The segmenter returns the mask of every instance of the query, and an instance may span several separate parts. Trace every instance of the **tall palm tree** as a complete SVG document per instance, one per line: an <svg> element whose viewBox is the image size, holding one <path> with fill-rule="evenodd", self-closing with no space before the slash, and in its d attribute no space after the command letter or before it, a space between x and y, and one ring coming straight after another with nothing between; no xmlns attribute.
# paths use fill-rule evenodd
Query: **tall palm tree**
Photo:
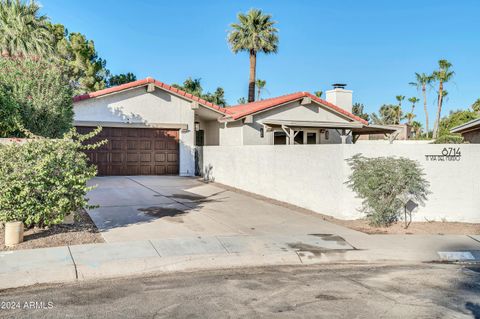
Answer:
<svg viewBox="0 0 480 319"><path fill-rule="evenodd" d="M448 61L443 59L438 61L439 69L433 73L434 78L439 84L438 90L437 111L434 127L433 137L436 138L438 137L441 114L443 103L443 101L446 95L444 92L444 84L452 79L455 73L455 72L451 70L452 64Z"/></svg>
<svg viewBox="0 0 480 319"><path fill-rule="evenodd" d="M262 92L265 88L266 84L266 81L264 80L258 79L256 80L257 94L257 100L260 100L260 97Z"/></svg>
<svg viewBox="0 0 480 319"><path fill-rule="evenodd" d="M232 29L228 35L228 41L233 52L236 53L243 51L249 52L250 62L249 91L248 89L248 102L253 102L255 98L256 59L257 53L262 52L266 54L275 53L278 51L278 31L275 27L276 22L271 19L271 15L265 14L260 10L256 9L252 9L245 14L239 13L237 17L239 22L231 24Z"/></svg>
<svg viewBox="0 0 480 319"><path fill-rule="evenodd" d="M420 100L416 97L411 97L407 100L412 103L411 113L413 113L415 108L415 104Z"/></svg>
<svg viewBox="0 0 480 319"><path fill-rule="evenodd" d="M412 123L413 118L417 116L414 113L415 105L419 100L419 99L415 97L411 97L407 99L409 100L408 101L412 103L411 112L405 114L404 118L408 120L407 121L408 125L411 125Z"/></svg>
<svg viewBox="0 0 480 319"><path fill-rule="evenodd" d="M46 56L53 52L52 37L49 27L47 17L39 13L40 9L39 5L33 0L31 0L28 4L19 0L0 0L0 50L3 57L15 57L34 56L32 57Z"/></svg>
<svg viewBox="0 0 480 319"><path fill-rule="evenodd" d="M425 119L425 124L427 137L428 139L429 131L429 119L427 105L427 98L426 89L427 85L430 85L434 79L433 75L428 75L424 73L418 74L420 73L415 73L415 82L411 82L408 84L415 86L417 89L422 91L424 105Z"/></svg>
<svg viewBox="0 0 480 319"><path fill-rule="evenodd" d="M398 115L398 124L400 124L401 117L402 111L402 102L405 98L406 97L402 95L398 95L397 94L396 99L398 102L398 110L397 108L396 112Z"/></svg>

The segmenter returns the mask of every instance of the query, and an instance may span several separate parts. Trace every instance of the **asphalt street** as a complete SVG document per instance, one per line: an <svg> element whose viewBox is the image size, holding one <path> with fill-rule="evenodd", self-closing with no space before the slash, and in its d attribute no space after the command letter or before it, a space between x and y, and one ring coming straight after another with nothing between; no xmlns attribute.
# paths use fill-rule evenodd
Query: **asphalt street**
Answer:
<svg viewBox="0 0 480 319"><path fill-rule="evenodd" d="M0 318L266 318L465 318L480 318L480 267L440 264L388 265L349 264L330 265L267 267L166 274L144 277L134 277L72 284L40 286L10 290L0 292Z"/></svg>

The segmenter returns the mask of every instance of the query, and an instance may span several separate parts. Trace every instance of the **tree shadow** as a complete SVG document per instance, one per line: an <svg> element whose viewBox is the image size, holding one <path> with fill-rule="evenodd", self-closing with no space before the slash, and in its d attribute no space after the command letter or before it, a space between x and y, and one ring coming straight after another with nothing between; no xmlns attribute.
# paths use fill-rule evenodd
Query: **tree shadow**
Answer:
<svg viewBox="0 0 480 319"><path fill-rule="evenodd" d="M480 319L480 304L477 303L467 302L466 301L465 308L471 312L475 319Z"/></svg>

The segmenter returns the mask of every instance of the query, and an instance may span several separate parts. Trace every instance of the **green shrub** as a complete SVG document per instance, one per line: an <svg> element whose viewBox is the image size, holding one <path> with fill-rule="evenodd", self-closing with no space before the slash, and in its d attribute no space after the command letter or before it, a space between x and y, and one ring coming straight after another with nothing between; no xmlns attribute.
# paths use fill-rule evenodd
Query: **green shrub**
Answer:
<svg viewBox="0 0 480 319"><path fill-rule="evenodd" d="M446 134L448 135L443 135L438 137L435 141L434 144L460 144L464 142L464 138L462 136L455 134Z"/></svg>
<svg viewBox="0 0 480 319"><path fill-rule="evenodd" d="M14 134L0 136L1 137L21 136L22 132L21 128L25 129L37 135L54 138L59 138L72 127L73 119L73 103L72 99L73 93L71 86L62 69L53 64L46 61L39 61L27 59L22 59L0 58L0 85L9 90L9 95L10 103L14 100L16 113L10 113L13 115L18 116L20 129L16 130ZM0 117L0 127L6 125L4 121L10 122L10 117ZM5 106L0 105L1 109Z"/></svg>
<svg viewBox="0 0 480 319"><path fill-rule="evenodd" d="M12 95L12 91L7 86L0 83L0 137L11 137L18 136L20 132L18 125L20 120L19 116L18 103L13 99Z"/></svg>
<svg viewBox="0 0 480 319"><path fill-rule="evenodd" d="M61 139L56 140L41 138L34 138L22 144L16 143L0 146L0 222L6 222L16 220L23 221L27 227L35 225L41 227L61 223L66 215L81 208L88 207L88 200L85 196L92 187L87 186L87 181L96 175L96 167L87 163L87 157L81 149L98 147L102 142L92 145L83 145L81 144L98 133L100 129L95 130L91 133L84 135L77 134L73 128Z"/></svg>
<svg viewBox="0 0 480 319"><path fill-rule="evenodd" d="M372 226L388 226L400 219L404 210L404 206L409 199L411 199L422 205L427 196L429 184L424 177L424 173L417 162L406 158L384 157L368 158L358 154L347 160L347 162L353 171L346 183L362 200L362 210Z"/></svg>

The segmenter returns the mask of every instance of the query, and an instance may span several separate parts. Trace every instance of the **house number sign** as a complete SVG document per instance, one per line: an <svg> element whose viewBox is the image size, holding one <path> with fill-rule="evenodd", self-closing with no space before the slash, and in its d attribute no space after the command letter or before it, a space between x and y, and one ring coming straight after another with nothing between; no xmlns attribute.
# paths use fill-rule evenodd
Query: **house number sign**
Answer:
<svg viewBox="0 0 480 319"><path fill-rule="evenodd" d="M441 154L437 154L425 155L426 161L460 161L461 157L461 152L459 147L446 147L442 149Z"/></svg>

